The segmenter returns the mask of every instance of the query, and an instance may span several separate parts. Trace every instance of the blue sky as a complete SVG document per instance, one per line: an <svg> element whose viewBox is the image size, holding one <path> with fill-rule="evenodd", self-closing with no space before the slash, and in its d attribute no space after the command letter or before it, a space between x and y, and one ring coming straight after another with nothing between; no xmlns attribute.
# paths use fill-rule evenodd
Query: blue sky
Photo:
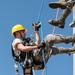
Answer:
<svg viewBox="0 0 75 75"><path fill-rule="evenodd" d="M0 75L15 75L14 65L14 61L12 57L11 48L11 41L15 38L11 36L11 30L14 25L20 23L24 25L28 30L27 37L31 35L33 32L32 23L38 22L37 21L37 20L41 4L42 0L0 0L0 36L1 34L0 39L0 44L1 42L0 47ZM67 54L58 54L60 55L51 56L47 64L47 75L73 75L73 57L71 54L70 56ZM43 38L47 35L52 33L52 31L54 27L48 23L48 20L51 19L55 19L56 17L56 13L57 9L53 9L48 6L49 3L53 1L57 1L55 0L45 0L42 11L40 18L40 20L42 24L42 29L44 37ZM72 13L71 13L66 20L65 27L64 29L59 29L61 28L56 27L55 34L61 34L66 36L71 35L73 34L73 30L70 26L69 28L69 23L72 22L73 18L72 17ZM55 43L55 46L60 46L68 48L73 46L70 44L60 44L56 45ZM38 74L41 75L41 71L35 71L35 74L38 75ZM21 67L19 65L20 71L20 75L23 75ZM58 17L62 16L61 15L62 11L60 8L60 11ZM40 34L41 36L41 33Z"/></svg>

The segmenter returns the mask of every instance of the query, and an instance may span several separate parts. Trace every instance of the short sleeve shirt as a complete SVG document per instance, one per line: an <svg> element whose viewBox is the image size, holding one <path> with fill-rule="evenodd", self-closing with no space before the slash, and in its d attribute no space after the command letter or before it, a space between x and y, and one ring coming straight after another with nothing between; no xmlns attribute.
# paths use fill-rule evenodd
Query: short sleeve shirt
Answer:
<svg viewBox="0 0 75 75"><path fill-rule="evenodd" d="M20 39L16 38L17 39L13 40L12 45L13 50L14 50L16 55L20 54L20 50L16 48L16 46L18 43L22 43L24 42Z"/></svg>

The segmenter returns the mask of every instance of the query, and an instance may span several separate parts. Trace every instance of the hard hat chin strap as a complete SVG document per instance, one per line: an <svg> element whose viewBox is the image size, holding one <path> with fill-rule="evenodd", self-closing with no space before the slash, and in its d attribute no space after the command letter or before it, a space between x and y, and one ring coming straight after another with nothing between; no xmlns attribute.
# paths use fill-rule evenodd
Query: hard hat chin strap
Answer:
<svg viewBox="0 0 75 75"><path fill-rule="evenodd" d="M23 38L22 33L19 31L21 38Z"/></svg>

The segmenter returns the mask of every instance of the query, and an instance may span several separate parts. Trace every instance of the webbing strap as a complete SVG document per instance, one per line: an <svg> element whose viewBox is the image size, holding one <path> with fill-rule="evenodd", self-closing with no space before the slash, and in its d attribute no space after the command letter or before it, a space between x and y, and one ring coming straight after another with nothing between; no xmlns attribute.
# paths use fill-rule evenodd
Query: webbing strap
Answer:
<svg viewBox="0 0 75 75"><path fill-rule="evenodd" d="M44 73L47 75L46 69L47 67L46 66L46 62L44 56L45 56L44 53L44 49L42 49L42 55L44 63L44 69L42 71L42 75L44 75ZM42 43L43 41L44 37L43 39L43 35L42 24L41 27L41 33Z"/></svg>
<svg viewBox="0 0 75 75"><path fill-rule="evenodd" d="M39 22L42 11L44 3L45 0L42 0L41 6L40 9L37 20L37 22ZM41 32L42 42L44 38L43 39L43 35L42 24L41 27ZM44 62L44 67L46 63L45 64L44 54L44 50L42 50L42 54ZM44 73L42 74L44 75Z"/></svg>
<svg viewBox="0 0 75 75"><path fill-rule="evenodd" d="M16 75L20 75L18 67L18 62L16 61L14 61L14 66L16 73Z"/></svg>

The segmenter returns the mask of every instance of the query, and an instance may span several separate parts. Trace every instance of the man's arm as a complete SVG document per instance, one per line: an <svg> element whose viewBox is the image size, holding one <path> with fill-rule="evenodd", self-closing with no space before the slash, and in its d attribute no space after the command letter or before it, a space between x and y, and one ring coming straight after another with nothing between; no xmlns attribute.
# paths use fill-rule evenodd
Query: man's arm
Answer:
<svg viewBox="0 0 75 75"><path fill-rule="evenodd" d="M36 23L33 23L32 26L35 32L36 40L35 44L38 45L40 44L40 40L39 29L41 26L40 22Z"/></svg>
<svg viewBox="0 0 75 75"><path fill-rule="evenodd" d="M16 48L21 51L23 52L27 52L37 49L39 47L37 45L33 46L25 46L21 43L17 43L19 44L16 44Z"/></svg>
<svg viewBox="0 0 75 75"><path fill-rule="evenodd" d="M40 44L40 36L38 31L35 31L36 40L35 44L38 45Z"/></svg>

